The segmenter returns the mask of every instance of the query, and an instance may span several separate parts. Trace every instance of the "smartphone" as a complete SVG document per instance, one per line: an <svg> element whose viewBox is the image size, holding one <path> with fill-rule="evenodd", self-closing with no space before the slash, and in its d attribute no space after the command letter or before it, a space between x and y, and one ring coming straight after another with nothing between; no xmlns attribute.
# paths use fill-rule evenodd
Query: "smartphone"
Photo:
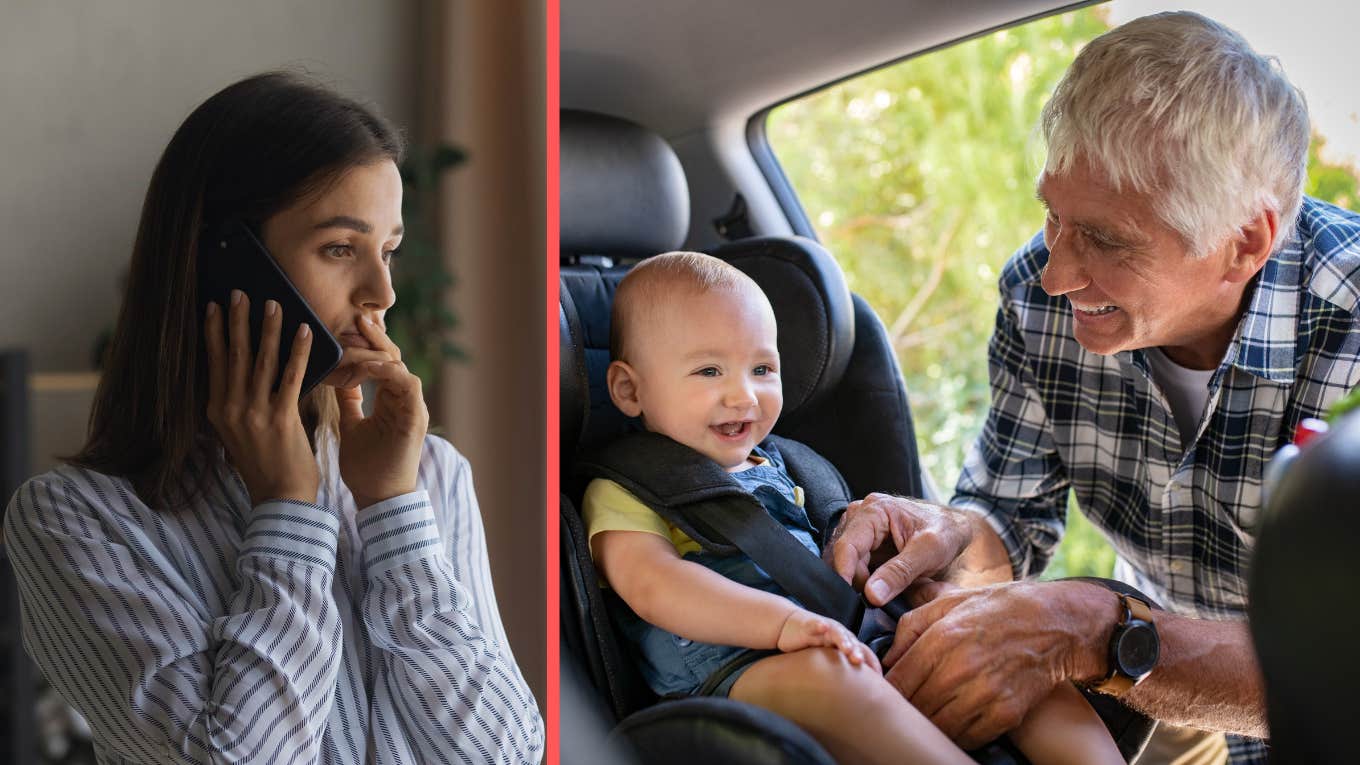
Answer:
<svg viewBox="0 0 1360 765"><path fill-rule="evenodd" d="M273 299L283 311L277 374L270 389L277 390L291 353L292 344L300 325L306 323L311 328L312 340L308 361L301 385L301 395L305 395L340 363L343 351L339 343L315 314L249 226L238 220L205 231L200 242L197 272L199 316L204 317L208 301L216 302L227 326L231 290L240 289L249 299L250 346L253 354L260 348L266 300Z"/></svg>

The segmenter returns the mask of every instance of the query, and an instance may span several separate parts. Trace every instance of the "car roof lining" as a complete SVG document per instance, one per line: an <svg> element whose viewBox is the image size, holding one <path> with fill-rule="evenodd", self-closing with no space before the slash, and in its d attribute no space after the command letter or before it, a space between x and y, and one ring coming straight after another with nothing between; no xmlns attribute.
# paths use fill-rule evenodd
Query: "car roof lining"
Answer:
<svg viewBox="0 0 1360 765"><path fill-rule="evenodd" d="M1086 4L1041 0L857 0L853 15L842 4L801 0L782 0L772 14L769 5L721 0L689 0L683 3L639 3L634 0L573 0L561 13L561 106L602 112L634 120L672 140L734 118L744 119L790 97L884 64L1028 18Z"/></svg>

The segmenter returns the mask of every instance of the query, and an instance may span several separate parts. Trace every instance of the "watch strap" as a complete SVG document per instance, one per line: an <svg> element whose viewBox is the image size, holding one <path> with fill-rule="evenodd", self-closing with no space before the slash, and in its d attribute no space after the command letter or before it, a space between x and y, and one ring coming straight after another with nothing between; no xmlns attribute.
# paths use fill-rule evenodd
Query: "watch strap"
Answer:
<svg viewBox="0 0 1360 765"><path fill-rule="evenodd" d="M1120 696L1133 687L1142 678L1135 678L1121 672L1113 654L1113 646L1120 635L1130 624L1135 619L1153 624L1153 613L1149 603L1125 593L1117 593L1123 610L1120 620L1115 626L1110 645L1110 664L1107 676L1102 680L1090 686L1093 690L1107 695Z"/></svg>

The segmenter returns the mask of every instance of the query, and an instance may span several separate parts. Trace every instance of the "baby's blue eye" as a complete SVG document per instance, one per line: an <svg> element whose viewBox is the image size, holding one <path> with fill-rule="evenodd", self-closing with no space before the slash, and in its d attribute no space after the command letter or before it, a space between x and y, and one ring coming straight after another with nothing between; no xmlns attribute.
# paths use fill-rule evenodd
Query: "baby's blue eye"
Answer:
<svg viewBox="0 0 1360 765"><path fill-rule="evenodd" d="M773 370L769 365L758 365L753 371L755 375L762 376L770 374Z"/></svg>
<svg viewBox="0 0 1360 765"><path fill-rule="evenodd" d="M707 367L697 371L696 374L708 377L715 377L719 375L719 370L715 367Z"/></svg>

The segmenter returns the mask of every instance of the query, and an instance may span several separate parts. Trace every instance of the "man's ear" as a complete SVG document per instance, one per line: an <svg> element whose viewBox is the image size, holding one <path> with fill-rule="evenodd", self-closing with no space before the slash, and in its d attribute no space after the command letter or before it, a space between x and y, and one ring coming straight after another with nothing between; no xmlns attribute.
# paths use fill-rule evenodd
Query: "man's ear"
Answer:
<svg viewBox="0 0 1360 765"><path fill-rule="evenodd" d="M1227 245L1230 249L1225 279L1230 282L1241 283L1249 281L1263 267L1273 250L1278 230L1278 214L1272 209L1263 209L1259 214L1241 228L1237 235L1228 241Z"/></svg>
<svg viewBox="0 0 1360 765"><path fill-rule="evenodd" d="M621 412L630 417L638 417L642 411L639 396L637 374L626 362L615 360L608 366L606 379L608 392L613 403Z"/></svg>

